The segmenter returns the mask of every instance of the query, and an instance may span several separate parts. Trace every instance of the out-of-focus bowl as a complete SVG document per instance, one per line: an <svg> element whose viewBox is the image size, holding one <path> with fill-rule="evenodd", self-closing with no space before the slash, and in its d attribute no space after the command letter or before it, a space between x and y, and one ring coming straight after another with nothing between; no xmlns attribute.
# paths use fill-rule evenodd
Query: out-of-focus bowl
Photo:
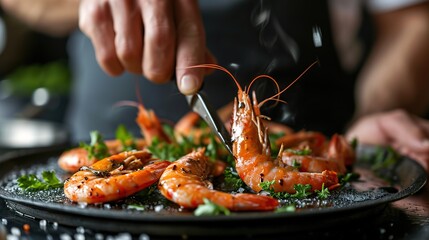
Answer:
<svg viewBox="0 0 429 240"><path fill-rule="evenodd" d="M63 146L67 144L69 140L69 135L66 129L59 124L52 122L39 120L17 119L0 119L0 150L8 150L31 149L45 148Z"/></svg>

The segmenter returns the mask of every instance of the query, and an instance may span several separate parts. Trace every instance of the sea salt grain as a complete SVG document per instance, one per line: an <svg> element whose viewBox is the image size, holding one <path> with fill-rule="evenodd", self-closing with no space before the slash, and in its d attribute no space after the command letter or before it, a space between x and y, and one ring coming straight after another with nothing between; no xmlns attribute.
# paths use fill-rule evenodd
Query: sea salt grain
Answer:
<svg viewBox="0 0 429 240"><path fill-rule="evenodd" d="M41 230L46 231L47 227L47 221L45 220L40 220L39 222L39 226Z"/></svg>
<svg viewBox="0 0 429 240"><path fill-rule="evenodd" d="M139 240L150 240L150 239L149 235L148 235L144 233L139 236Z"/></svg>
<svg viewBox="0 0 429 240"><path fill-rule="evenodd" d="M19 228L15 227L12 227L11 230L11 234L15 236L21 236L21 232Z"/></svg>
<svg viewBox="0 0 429 240"><path fill-rule="evenodd" d="M63 233L65 234L61 234L60 236L60 240L72 240L72 237L70 235Z"/></svg>

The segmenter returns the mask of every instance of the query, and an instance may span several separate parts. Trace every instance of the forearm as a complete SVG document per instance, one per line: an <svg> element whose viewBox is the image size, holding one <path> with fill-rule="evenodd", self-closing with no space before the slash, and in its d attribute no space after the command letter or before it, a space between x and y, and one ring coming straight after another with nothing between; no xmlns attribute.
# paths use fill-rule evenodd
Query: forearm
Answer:
<svg viewBox="0 0 429 240"><path fill-rule="evenodd" d="M78 26L78 14L79 0L0 0L1 6L5 11L7 13L14 16L32 28L45 33L56 36L60 36L68 34Z"/></svg>
<svg viewBox="0 0 429 240"><path fill-rule="evenodd" d="M392 12L386 13L376 17L377 37L373 50L359 78L356 93L357 108L356 117L362 116L371 113L389 110L397 108L402 108L418 115L424 114L429 108L429 38L429 8L413 7Z"/></svg>

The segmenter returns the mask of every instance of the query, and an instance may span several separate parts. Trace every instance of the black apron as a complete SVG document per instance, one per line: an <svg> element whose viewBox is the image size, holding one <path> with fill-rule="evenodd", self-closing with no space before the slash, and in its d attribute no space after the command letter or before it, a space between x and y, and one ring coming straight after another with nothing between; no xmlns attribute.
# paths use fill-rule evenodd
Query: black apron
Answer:
<svg viewBox="0 0 429 240"><path fill-rule="evenodd" d="M240 81L243 87L257 74L268 74L276 78L281 87L285 87L311 64L316 61L320 62L281 96L288 104L279 103L274 106L272 101L264 105L263 112L274 120L288 125L297 130L303 129L321 131L327 134L341 132L353 113L353 81L342 72L332 41L327 4L326 1L306 0L295 1L289 0L267 1L232 0L200 1L206 31L208 47L216 57L219 64L229 69ZM159 117L167 121L175 122L189 110L184 98L178 91L174 82L166 85L156 85L142 80L141 76L126 74L116 78L109 77L98 67L90 41L79 32L70 41L70 50L75 82L68 119L69 125L75 141L88 139L90 130L98 130L109 138L113 137L116 127L120 124L124 124L132 131L138 133L139 129L135 123L136 109L129 107L113 107L121 100L137 100L136 89L137 84L145 107L154 109ZM217 71L205 79L204 89L213 105L217 108L231 102L236 94L237 88L234 83L226 74ZM260 100L275 93L275 86L268 81L257 81L253 86Z"/></svg>

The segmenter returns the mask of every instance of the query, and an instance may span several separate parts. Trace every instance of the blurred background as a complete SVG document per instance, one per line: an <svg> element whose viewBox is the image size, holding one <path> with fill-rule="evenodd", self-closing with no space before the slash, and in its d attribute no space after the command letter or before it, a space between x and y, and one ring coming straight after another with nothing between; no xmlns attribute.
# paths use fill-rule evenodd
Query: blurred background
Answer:
<svg viewBox="0 0 429 240"><path fill-rule="evenodd" d="M71 78L66 50L67 36L55 37L36 31L13 16L0 9L0 149L19 148L30 148L64 144L67 140L67 132L63 125L65 113L68 105Z"/></svg>

